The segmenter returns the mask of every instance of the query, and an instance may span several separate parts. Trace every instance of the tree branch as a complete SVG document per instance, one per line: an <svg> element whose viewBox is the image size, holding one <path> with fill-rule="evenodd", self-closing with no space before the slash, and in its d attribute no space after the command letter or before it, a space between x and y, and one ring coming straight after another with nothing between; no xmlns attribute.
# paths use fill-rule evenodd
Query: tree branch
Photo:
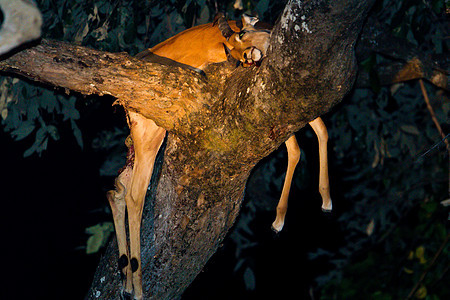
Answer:
<svg viewBox="0 0 450 300"><path fill-rule="evenodd" d="M374 67L380 85L390 85L407 81L421 79L425 79L436 86L440 88L448 90L450 86L448 74L444 69L434 69L416 57L407 62L401 61L391 61L384 63L380 63L375 66ZM371 87L369 73L362 71L358 73L358 77L355 86L361 88ZM425 71L430 70L432 71Z"/></svg>
<svg viewBox="0 0 450 300"><path fill-rule="evenodd" d="M212 94L217 94L220 85L208 85L205 77L187 68L184 68L145 62L132 57L125 53L110 53L73 45L64 42L44 40L39 45L18 53L0 62L0 70L18 74L31 79L84 94L111 95L118 99L119 103L128 109L139 112L146 117L152 119L159 125L168 130L174 129L175 123L181 119L187 114L200 110L214 98Z"/></svg>

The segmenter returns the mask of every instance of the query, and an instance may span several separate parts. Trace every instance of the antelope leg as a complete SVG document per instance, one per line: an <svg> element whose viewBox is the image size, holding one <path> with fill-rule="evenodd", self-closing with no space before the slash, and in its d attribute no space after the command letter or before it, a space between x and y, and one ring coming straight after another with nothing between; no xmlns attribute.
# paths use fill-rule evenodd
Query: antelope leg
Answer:
<svg viewBox="0 0 450 300"><path fill-rule="evenodd" d="M131 167L126 167L115 180L115 184L116 190L112 190L107 193L107 197L110 204L113 216L119 252L119 259L118 264L123 276L123 280L124 292L131 294L132 292L132 274L128 259L129 255L126 235L125 218L126 205L125 198L126 191L129 187L132 172Z"/></svg>
<svg viewBox="0 0 450 300"><path fill-rule="evenodd" d="M284 222L288 204L288 199L293 175L297 164L300 158L301 152L294 134L285 142L288 153L288 165L284 183L281 196L279 202L277 206L276 218L272 225L272 229L276 232L280 232L284 226Z"/></svg>
<svg viewBox="0 0 450 300"><path fill-rule="evenodd" d="M327 128L320 117L309 123L313 129L317 136L319 145L319 158L320 162L319 183L319 192L322 198L322 210L325 212L330 212L332 209L332 201L330 195L330 191L328 171L327 145L328 139L328 135Z"/></svg>

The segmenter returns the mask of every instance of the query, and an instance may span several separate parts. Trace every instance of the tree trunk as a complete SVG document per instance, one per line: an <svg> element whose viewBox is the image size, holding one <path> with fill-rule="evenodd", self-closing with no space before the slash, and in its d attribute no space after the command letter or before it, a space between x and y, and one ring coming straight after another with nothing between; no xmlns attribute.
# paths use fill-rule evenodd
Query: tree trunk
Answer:
<svg viewBox="0 0 450 300"><path fill-rule="evenodd" d="M169 131L162 169L154 198L147 199L142 224L142 258L145 299L174 299L179 297L200 271L219 245L235 220L240 208L247 179L254 165L274 150L296 131L337 104L350 89L356 77L356 63L354 53L354 44L373 0L344 0L336 1L289 1L272 35L267 57L259 68L238 68L234 70L226 63L212 66L205 70L206 78L187 69L142 62L125 54L112 54L45 40L41 45L19 53L0 63L0 69L16 72L25 76L86 94L111 94L127 109L141 113ZM118 299L121 285L120 275L117 266L118 254L114 241L108 249L99 267L87 299Z"/></svg>

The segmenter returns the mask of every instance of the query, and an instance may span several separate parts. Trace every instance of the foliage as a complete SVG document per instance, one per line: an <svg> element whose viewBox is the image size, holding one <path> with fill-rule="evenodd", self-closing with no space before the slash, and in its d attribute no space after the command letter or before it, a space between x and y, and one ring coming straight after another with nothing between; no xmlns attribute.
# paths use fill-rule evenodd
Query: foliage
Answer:
<svg viewBox="0 0 450 300"><path fill-rule="evenodd" d="M90 235L87 241L86 254L90 254L98 252L101 247L105 246L114 230L113 222L105 222L100 224L99 224L86 228L85 232Z"/></svg>
<svg viewBox="0 0 450 300"><path fill-rule="evenodd" d="M35 137L34 142L31 147L24 152L24 157L30 156L34 153L41 154L47 147L49 139L55 140L59 140L59 133L57 125L63 122L70 122L73 133L79 146L83 148L83 142L81 132L76 123L80 116L78 111L75 107L76 98L74 96L68 97L49 90L40 88L35 85L17 79L3 78L3 82L0 88L1 92L0 106L2 113L2 122L4 126L4 130L10 132L11 136L17 141L24 139L33 133Z"/></svg>
<svg viewBox="0 0 450 300"><path fill-rule="evenodd" d="M339 110L332 115L329 121L330 139L334 145L334 153L339 159L335 167L343 171L342 183L347 187L343 196L348 207L339 217L346 240L336 253L324 251L311 254L311 259L327 256L334 265L333 271L317 279L319 285L328 284L322 299L395 299L404 298L418 280L419 274L427 268L427 264L414 264L414 275L406 274L403 268L409 269L407 265L417 263L406 259L409 251L424 248L429 261L447 236L446 219L449 210L437 204L448 197L448 154L445 145L428 112L418 81L414 81L385 87L373 85L371 89L356 89ZM448 52L449 45L443 36L448 35L444 1L406 1L400 2L378 1L373 14L375 18L389 27L395 35L406 39L428 54L440 54ZM429 299L439 299L450 292L443 282L435 279L446 275L448 261L442 261L430 269L421 291ZM447 132L450 105L446 93L428 84L426 90L437 118ZM371 59L383 64L392 61L388 55L374 54ZM375 65L365 61L361 69L376 77ZM436 285L433 291L423 292L435 280ZM356 253L363 257L347 266ZM404 223L414 217L416 222ZM433 215L424 219L423 214Z"/></svg>
<svg viewBox="0 0 450 300"><path fill-rule="evenodd" d="M408 295L421 299L448 299L450 292L447 284L449 280L448 268L450 264L449 257L449 236L446 226L449 211L433 199L427 199L412 209L390 234L388 238L377 245L369 251L362 254L344 269L341 280L330 281L326 285L321 299L406 299Z"/></svg>

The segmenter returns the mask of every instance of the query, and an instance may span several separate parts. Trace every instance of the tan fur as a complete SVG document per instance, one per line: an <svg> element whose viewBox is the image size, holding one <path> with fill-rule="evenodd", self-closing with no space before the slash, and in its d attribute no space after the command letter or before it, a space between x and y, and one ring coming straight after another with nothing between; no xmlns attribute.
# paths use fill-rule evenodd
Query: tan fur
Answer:
<svg viewBox="0 0 450 300"><path fill-rule="evenodd" d="M151 48L150 51L155 54L164 57L169 58L173 60L199 69L204 69L208 64L222 62L227 60L226 54L223 47L224 43L230 50L234 48L221 34L217 27L210 23L208 24L200 25L186 30ZM239 30L235 22L230 24L234 29Z"/></svg>

